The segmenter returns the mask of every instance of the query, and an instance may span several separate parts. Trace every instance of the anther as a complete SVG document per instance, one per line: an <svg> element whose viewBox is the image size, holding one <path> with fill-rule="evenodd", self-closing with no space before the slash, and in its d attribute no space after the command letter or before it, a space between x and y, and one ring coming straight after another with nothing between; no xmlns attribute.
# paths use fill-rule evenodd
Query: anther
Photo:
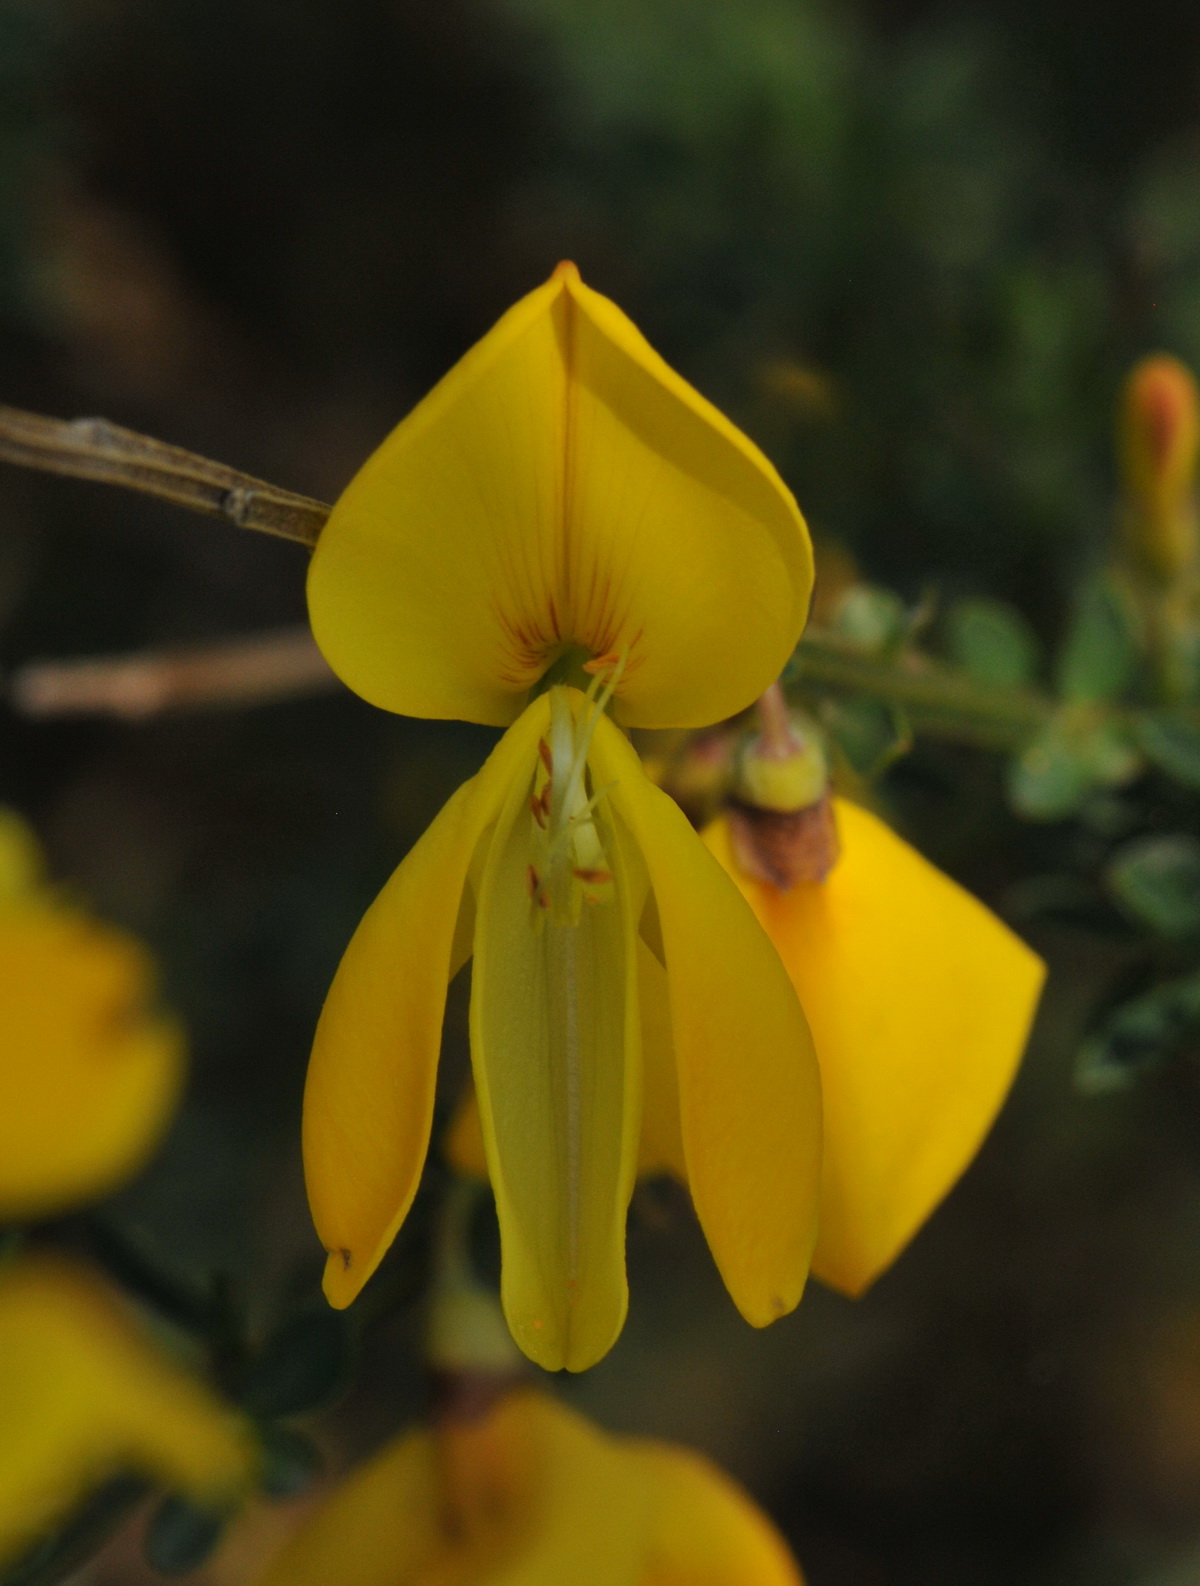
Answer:
<svg viewBox="0 0 1200 1586"><path fill-rule="evenodd" d="M613 670L625 660L625 652L610 652L602 656L597 657L583 664L583 671L590 675L599 676Z"/></svg>
<svg viewBox="0 0 1200 1586"><path fill-rule="evenodd" d="M527 887L531 901L542 908L546 908L550 905L545 894L539 874L536 868L532 864L527 867Z"/></svg>

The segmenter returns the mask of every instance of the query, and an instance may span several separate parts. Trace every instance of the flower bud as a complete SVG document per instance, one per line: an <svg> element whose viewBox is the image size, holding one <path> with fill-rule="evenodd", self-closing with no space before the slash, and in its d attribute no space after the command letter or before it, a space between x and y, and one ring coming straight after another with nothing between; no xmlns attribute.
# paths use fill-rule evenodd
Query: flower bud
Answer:
<svg viewBox="0 0 1200 1586"><path fill-rule="evenodd" d="M790 711L777 682L758 701L759 731L745 742L740 752L728 814L733 851L739 866L747 875L787 891L799 881L822 882L838 858L838 840L830 804L828 763L819 727L799 713Z"/></svg>
<svg viewBox="0 0 1200 1586"><path fill-rule="evenodd" d="M795 716L788 719L789 738L782 744L771 743L758 734L744 745L739 759L734 785L734 795L737 800L753 807L783 813L791 813L816 803L825 793L828 782L828 766L823 744L816 730Z"/></svg>
<svg viewBox="0 0 1200 1586"><path fill-rule="evenodd" d="M1195 560L1197 533L1195 490L1197 455L1200 450L1200 394L1191 371L1176 358L1160 354L1142 359L1131 372L1124 389L1119 428L1120 457L1125 498L1123 528L1129 553L1158 578L1169 582Z"/></svg>

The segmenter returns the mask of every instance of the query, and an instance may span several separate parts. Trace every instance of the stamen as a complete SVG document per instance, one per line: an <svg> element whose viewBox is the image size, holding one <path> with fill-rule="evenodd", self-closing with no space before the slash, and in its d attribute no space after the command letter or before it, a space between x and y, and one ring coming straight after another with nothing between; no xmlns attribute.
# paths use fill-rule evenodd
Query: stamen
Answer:
<svg viewBox="0 0 1200 1586"><path fill-rule="evenodd" d="M588 758L600 719L619 681L624 660L621 656L601 674L598 669L577 713L567 687L558 685L550 688L550 728L538 744L538 756L529 806L535 827L533 853L538 875L536 892L531 885L530 896L554 925L569 928L579 925L581 907L613 901L614 878L610 856L594 815L610 787L587 794ZM535 913L534 924L540 930L544 917Z"/></svg>
<svg viewBox="0 0 1200 1586"><path fill-rule="evenodd" d="M617 784L615 779L595 792L586 802L582 809L568 817L569 824L582 823L588 820L591 814L598 806L601 801Z"/></svg>
<svg viewBox="0 0 1200 1586"><path fill-rule="evenodd" d="M603 686L594 698L593 691L601 681L602 674L597 672L586 696L589 708L577 741L564 796L565 807L569 812L578 801L586 771L587 758L597 725L615 691L626 664L627 652L623 652L604 675Z"/></svg>
<svg viewBox="0 0 1200 1586"><path fill-rule="evenodd" d="M603 656L597 657L583 664L583 670L591 675L601 675L610 670L623 670L628 654L628 648L620 652L609 652Z"/></svg>

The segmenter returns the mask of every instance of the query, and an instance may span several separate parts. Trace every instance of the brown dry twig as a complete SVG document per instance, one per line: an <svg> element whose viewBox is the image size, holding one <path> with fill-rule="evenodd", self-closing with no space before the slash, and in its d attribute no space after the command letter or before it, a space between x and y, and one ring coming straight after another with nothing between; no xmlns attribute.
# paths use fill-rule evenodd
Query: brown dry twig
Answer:
<svg viewBox="0 0 1200 1586"><path fill-rule="evenodd" d="M85 714L114 716L129 721L140 721L175 708L240 707L333 689L338 684L306 628L296 627L230 642L122 657L29 663L16 672L9 686L13 706L27 716L44 717Z"/></svg>
<svg viewBox="0 0 1200 1586"><path fill-rule="evenodd" d="M331 509L327 504L281 488L201 456L97 418L61 420L0 405L0 460L26 467L112 484L155 496L192 510L223 518L240 527L314 546Z"/></svg>

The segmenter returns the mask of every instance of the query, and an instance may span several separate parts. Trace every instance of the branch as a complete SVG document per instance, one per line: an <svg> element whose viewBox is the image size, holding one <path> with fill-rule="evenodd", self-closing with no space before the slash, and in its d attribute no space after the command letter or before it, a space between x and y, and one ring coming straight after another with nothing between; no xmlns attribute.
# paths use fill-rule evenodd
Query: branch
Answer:
<svg viewBox="0 0 1200 1586"><path fill-rule="evenodd" d="M248 706L332 689L338 683L306 628L291 628L232 642L122 657L29 663L16 672L10 683L13 706L24 715L41 717L87 714L111 715L134 723L175 708Z"/></svg>
<svg viewBox="0 0 1200 1586"><path fill-rule="evenodd" d="M154 495L181 506L313 547L330 512L330 506L99 418L65 422L0 405L0 461L104 482ZM17 674L12 687L18 708L39 716L93 710L138 719L175 705L252 703L326 685L330 676L314 649L297 635L191 652L117 660L32 665ZM989 748L1019 748L1053 712L1053 701L1039 691L984 688L959 671L923 655L867 656L828 631L810 628L800 642L785 680L813 692L868 696L903 707L916 731Z"/></svg>
<svg viewBox="0 0 1200 1586"><path fill-rule="evenodd" d="M21 466L103 482L146 493L208 515L224 518L235 525L314 546L331 507L179 448L97 418L64 421L0 405L0 460Z"/></svg>
<svg viewBox="0 0 1200 1586"><path fill-rule="evenodd" d="M822 693L837 692L875 698L904 708L915 731L995 750L1021 748L1054 711L1053 701L1039 690L991 688L977 684L964 673L918 653L885 658L865 654L826 630L811 628L802 637L784 679L790 684Z"/></svg>

